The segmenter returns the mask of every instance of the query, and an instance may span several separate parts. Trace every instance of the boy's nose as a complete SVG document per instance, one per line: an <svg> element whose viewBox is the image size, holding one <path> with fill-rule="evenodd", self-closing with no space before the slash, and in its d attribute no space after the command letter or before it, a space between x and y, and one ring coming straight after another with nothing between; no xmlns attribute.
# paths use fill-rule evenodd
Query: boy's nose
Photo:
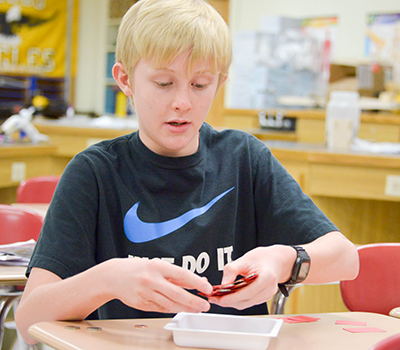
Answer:
<svg viewBox="0 0 400 350"><path fill-rule="evenodd" d="M177 91L172 102L172 108L176 111L182 113L186 112L192 108L188 89L186 88L182 88Z"/></svg>

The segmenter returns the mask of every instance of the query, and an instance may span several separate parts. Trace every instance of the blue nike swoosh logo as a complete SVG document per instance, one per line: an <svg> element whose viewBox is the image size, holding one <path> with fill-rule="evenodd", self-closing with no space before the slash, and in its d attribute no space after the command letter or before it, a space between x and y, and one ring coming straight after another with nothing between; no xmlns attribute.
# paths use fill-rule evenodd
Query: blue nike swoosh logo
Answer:
<svg viewBox="0 0 400 350"><path fill-rule="evenodd" d="M158 223L147 223L140 220L137 214L138 207L140 202L137 202L126 214L124 221L125 234L130 241L134 243L143 243L163 237L179 229L195 218L200 216L206 212L220 199L233 189L234 187L224 192L212 200L207 204L200 208L193 209L174 219Z"/></svg>

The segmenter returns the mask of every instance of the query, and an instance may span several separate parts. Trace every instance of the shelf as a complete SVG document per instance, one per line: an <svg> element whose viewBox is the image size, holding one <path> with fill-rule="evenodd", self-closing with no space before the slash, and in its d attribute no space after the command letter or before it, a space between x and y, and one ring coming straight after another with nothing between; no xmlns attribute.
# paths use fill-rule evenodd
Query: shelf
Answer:
<svg viewBox="0 0 400 350"><path fill-rule="evenodd" d="M31 100L34 95L40 94L53 101L60 101L64 100L65 86L65 80L62 78L48 78L36 76L24 76L4 75L0 75L0 119L6 118L15 112L15 107L25 107L31 105Z"/></svg>
<svg viewBox="0 0 400 350"><path fill-rule="evenodd" d="M131 113L129 106L129 102L124 100L121 95L119 95L120 90L112 76L112 68L115 62L115 57L116 41L119 27L123 16L128 9L137 1L127 0L109 0L109 16L107 20L107 37L105 50L106 60L106 67L104 83L104 94L105 98L104 105L104 112L109 115L114 114L118 111L123 111L127 105L126 112L127 114ZM119 97L117 102L117 95Z"/></svg>

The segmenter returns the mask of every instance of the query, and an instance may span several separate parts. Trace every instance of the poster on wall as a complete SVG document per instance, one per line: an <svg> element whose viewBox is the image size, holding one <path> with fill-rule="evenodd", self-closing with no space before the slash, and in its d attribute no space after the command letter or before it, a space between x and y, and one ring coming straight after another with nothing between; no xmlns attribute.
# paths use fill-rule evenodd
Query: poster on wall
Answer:
<svg viewBox="0 0 400 350"><path fill-rule="evenodd" d="M54 78L64 77L67 69L66 57L67 13L67 4L68 0L0 0L0 74L36 75Z"/></svg>
<svg viewBox="0 0 400 350"><path fill-rule="evenodd" d="M366 40L365 51L365 56L374 59L392 62L398 62L400 59L400 13L394 14L370 14L367 18Z"/></svg>
<svg viewBox="0 0 400 350"><path fill-rule="evenodd" d="M335 56L336 47L337 39L338 17L316 17L314 18L307 18L303 19L301 24L303 32L315 38L320 42L325 43L323 44L329 43L329 54L330 58Z"/></svg>
<svg viewBox="0 0 400 350"><path fill-rule="evenodd" d="M331 57L334 53L337 34L338 17L298 18L270 15L261 17L258 30L241 30L233 33L233 41L234 57L230 75L226 97L226 103L229 108L246 109L273 109L290 107L299 108L309 108L324 105L329 81Z"/></svg>

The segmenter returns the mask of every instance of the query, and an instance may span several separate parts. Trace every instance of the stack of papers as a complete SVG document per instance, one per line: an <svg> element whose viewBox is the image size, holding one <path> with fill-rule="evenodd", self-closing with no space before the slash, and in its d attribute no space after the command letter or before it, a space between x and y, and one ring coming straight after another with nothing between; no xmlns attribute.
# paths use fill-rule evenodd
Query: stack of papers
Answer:
<svg viewBox="0 0 400 350"><path fill-rule="evenodd" d="M354 151L356 151L374 153L382 153L395 154L400 153L400 143L392 142L372 142L362 139L356 138L353 142L351 149Z"/></svg>
<svg viewBox="0 0 400 350"><path fill-rule="evenodd" d="M27 266L30 260L34 248L36 243L32 238L31 240L27 241L4 245L0 245L0 265L8 265L23 266Z"/></svg>

